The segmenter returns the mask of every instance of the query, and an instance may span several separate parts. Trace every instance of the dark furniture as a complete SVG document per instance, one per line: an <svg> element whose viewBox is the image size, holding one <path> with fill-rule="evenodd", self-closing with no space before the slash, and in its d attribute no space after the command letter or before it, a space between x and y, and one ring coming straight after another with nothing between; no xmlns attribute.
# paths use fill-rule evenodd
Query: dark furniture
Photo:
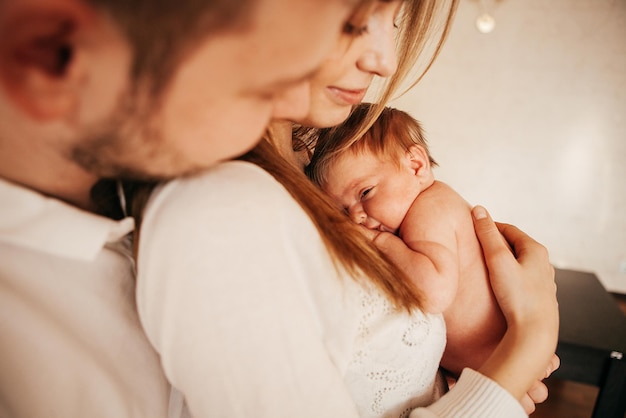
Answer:
<svg viewBox="0 0 626 418"><path fill-rule="evenodd" d="M624 418L626 410L626 317L613 298L605 289L593 273L556 269L557 297L559 302L560 322L559 338L557 352L561 360L561 367L553 373L553 377L597 386L599 391L591 418Z"/></svg>

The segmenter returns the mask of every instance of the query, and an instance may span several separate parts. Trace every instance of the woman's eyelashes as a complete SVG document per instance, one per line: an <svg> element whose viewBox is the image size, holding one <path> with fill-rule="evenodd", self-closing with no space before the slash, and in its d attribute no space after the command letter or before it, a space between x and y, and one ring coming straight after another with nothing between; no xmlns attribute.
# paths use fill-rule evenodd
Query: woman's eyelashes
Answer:
<svg viewBox="0 0 626 418"><path fill-rule="evenodd" d="M368 26L366 25L361 25L363 26L353 24L350 22L346 22L343 29L344 33L345 33L352 36L360 36L365 34L368 33Z"/></svg>

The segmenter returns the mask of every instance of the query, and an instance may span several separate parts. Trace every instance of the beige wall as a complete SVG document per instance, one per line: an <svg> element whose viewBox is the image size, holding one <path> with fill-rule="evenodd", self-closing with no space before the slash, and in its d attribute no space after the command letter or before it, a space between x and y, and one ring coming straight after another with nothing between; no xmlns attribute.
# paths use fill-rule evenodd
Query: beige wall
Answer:
<svg viewBox="0 0 626 418"><path fill-rule="evenodd" d="M497 219L518 225L548 247L555 266L595 271L608 289L626 294L626 269L626 0L483 0L495 17L496 25L492 34L480 34L474 24L479 12L479 0L462 0L450 39L437 62L417 88L391 104L409 112L424 123L434 155L441 167L436 170L437 177L454 187L472 203L485 205Z"/></svg>

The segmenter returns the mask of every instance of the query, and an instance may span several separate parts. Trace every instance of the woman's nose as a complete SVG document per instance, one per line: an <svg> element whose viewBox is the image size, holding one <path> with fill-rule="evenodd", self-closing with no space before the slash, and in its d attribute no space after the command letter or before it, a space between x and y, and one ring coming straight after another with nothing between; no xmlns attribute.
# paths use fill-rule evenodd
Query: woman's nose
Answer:
<svg viewBox="0 0 626 418"><path fill-rule="evenodd" d="M370 47L363 52L357 63L358 67L363 71L373 73L382 77L388 77L394 74L397 69L397 61L394 28L379 28L379 30L372 28L370 33L367 34L370 40Z"/></svg>

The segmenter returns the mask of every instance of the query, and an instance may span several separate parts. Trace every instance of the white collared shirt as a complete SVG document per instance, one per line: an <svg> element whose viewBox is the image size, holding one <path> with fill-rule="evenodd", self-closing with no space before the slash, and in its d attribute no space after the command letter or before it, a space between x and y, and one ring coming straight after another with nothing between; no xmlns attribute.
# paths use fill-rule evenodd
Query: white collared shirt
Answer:
<svg viewBox="0 0 626 418"><path fill-rule="evenodd" d="M90 213L0 179L0 417L116 417L166 417L170 389L161 369L159 359L144 335L136 314L134 267L126 237L134 228L133 219L127 218L117 221Z"/></svg>

